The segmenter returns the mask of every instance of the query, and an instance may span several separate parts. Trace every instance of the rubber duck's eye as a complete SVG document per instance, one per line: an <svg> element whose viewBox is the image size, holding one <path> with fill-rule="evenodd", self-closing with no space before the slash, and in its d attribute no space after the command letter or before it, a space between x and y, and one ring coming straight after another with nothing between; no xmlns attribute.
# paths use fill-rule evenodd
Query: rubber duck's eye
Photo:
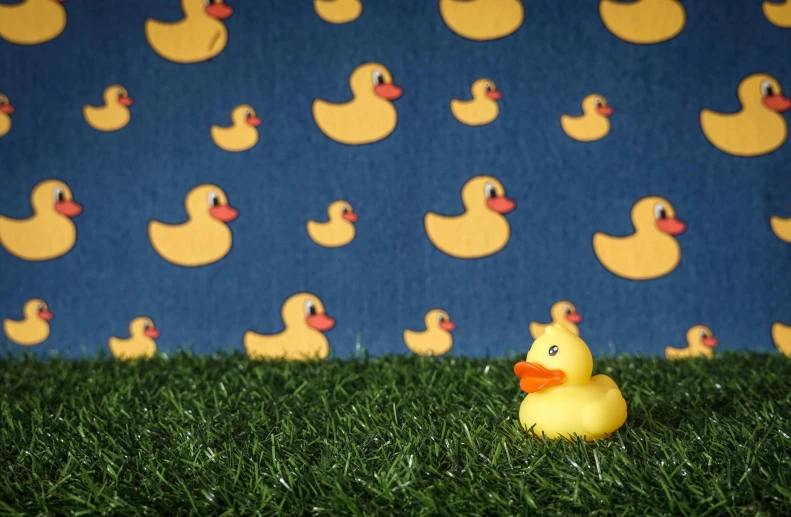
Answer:
<svg viewBox="0 0 791 517"><path fill-rule="evenodd" d="M554 356L557 354L558 350L558 346L554 345L551 347L550 347L548 352L550 356Z"/></svg>
<svg viewBox="0 0 791 517"><path fill-rule="evenodd" d="M768 97L774 95L774 90L772 86L768 81L764 80L761 84L761 92L764 97Z"/></svg>
<svg viewBox="0 0 791 517"><path fill-rule="evenodd" d="M372 73L372 77L373 83L376 87L377 86L385 84L385 80L382 72L378 70L376 70Z"/></svg>
<svg viewBox="0 0 791 517"><path fill-rule="evenodd" d="M311 316L315 315L317 314L317 310L314 302L310 300L309 300L305 302L305 311L306 315Z"/></svg>
<svg viewBox="0 0 791 517"><path fill-rule="evenodd" d="M659 203L655 205L654 210L654 214L656 219L659 220L667 218L667 214L666 209L661 203Z"/></svg>
<svg viewBox="0 0 791 517"><path fill-rule="evenodd" d="M485 194L487 199L491 199L492 198L497 197L496 190L493 184L489 183L488 182L485 186Z"/></svg>
<svg viewBox="0 0 791 517"><path fill-rule="evenodd" d="M65 195L63 191L58 187L56 187L53 192L53 195L56 202L61 202L65 201Z"/></svg>
<svg viewBox="0 0 791 517"><path fill-rule="evenodd" d="M215 207L220 206L220 204L217 193L215 192L210 192L208 196L208 201L209 205L211 208Z"/></svg>

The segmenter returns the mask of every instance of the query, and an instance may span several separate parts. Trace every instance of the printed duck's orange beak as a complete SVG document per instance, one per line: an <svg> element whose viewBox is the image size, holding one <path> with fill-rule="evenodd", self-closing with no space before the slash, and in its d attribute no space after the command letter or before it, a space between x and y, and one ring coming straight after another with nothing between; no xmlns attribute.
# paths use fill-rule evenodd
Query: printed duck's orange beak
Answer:
<svg viewBox="0 0 791 517"><path fill-rule="evenodd" d="M528 393L535 393L545 388L562 384L565 375L563 371L559 370L549 370L535 363L520 361L514 367L514 373L520 377L520 386L522 390Z"/></svg>

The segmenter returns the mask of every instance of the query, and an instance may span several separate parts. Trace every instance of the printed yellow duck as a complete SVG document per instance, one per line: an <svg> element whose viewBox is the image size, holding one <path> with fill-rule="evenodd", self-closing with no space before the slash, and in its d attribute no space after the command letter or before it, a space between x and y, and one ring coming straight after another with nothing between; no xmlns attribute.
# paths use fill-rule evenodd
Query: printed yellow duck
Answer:
<svg viewBox="0 0 791 517"><path fill-rule="evenodd" d="M232 124L230 127L222 127L217 125L213 125L210 131L212 139L217 146L226 151L233 152L239 152L248 150L255 146L259 139L259 133L257 128L262 124L262 120L257 115L254 109L248 105L240 105L233 109L231 114Z"/></svg>
<svg viewBox="0 0 791 517"><path fill-rule="evenodd" d="M773 341L778 351L787 357L791 358L791 325L784 324L778 321L773 323L771 331Z"/></svg>
<svg viewBox="0 0 791 517"><path fill-rule="evenodd" d="M639 0L629 3L618 0L600 0L599 11L603 24L615 36L627 42L635 44L654 44L669 40L678 35L685 28L686 18L685 10L680 0Z"/></svg>
<svg viewBox="0 0 791 517"><path fill-rule="evenodd" d="M20 259L30 261L41 261L55 259L69 252L77 241L77 231L72 219L81 213L84 208L74 200L70 189L63 181L51 179L41 182L33 188L30 199L34 214L26 219L14 219L0 215L0 244L12 255Z"/></svg>
<svg viewBox="0 0 791 517"><path fill-rule="evenodd" d="M187 267L195 267L207 265L218 261L225 257L232 247L232 233L227 224L238 217L238 210L229 205L225 192L218 186L211 184L204 184L193 188L186 196L185 204L188 220L184 223L172 225L153 220L149 223L148 234L153 248L162 258L176 265Z"/></svg>
<svg viewBox="0 0 791 517"><path fill-rule="evenodd" d="M515 32L522 25L524 18L524 8L521 0L439 0L439 8L441 16L446 25L456 34L466 39L478 41L490 41L505 37Z"/></svg>
<svg viewBox="0 0 791 517"><path fill-rule="evenodd" d="M205 61L217 56L225 49L228 41L228 31L223 21L233 14L233 9L222 0L181 0L184 18L176 22L165 22L149 19L145 21L145 32L148 43L156 53L165 59L176 63L189 64Z"/></svg>
<svg viewBox="0 0 791 517"><path fill-rule="evenodd" d="M562 326L577 336L580 334L578 325L583 319L582 315L578 312L574 304L565 300L554 303L550 309L550 314L552 322L548 324L544 324L534 321L529 324L529 330L532 337L536 339L543 334L547 327L553 324L557 324Z"/></svg>
<svg viewBox="0 0 791 517"><path fill-rule="evenodd" d="M361 0L314 0L314 8L319 17L326 22L333 24L342 24L351 22L355 20L361 15L363 8Z"/></svg>
<svg viewBox="0 0 791 517"><path fill-rule="evenodd" d="M647 280L662 277L673 271L681 261L681 248L675 237L686 230L686 224L677 217L674 207L666 199L656 196L650 196L637 201L631 211L631 218L635 231L632 235L620 237L611 236L598 231L593 237L593 248L598 259L604 267L612 273L623 278L634 280Z"/></svg>
<svg viewBox="0 0 791 517"><path fill-rule="evenodd" d="M677 360L702 357L711 358L714 356L714 349L719 343L719 341L708 327L701 325L696 325L688 329L686 336L688 347L684 348L678 348L670 346L666 346L664 350L666 359L671 360Z"/></svg>
<svg viewBox="0 0 791 517"><path fill-rule="evenodd" d="M770 218L770 226L774 234L781 240L788 243L791 243L791 217L785 218L775 215Z"/></svg>
<svg viewBox="0 0 791 517"><path fill-rule="evenodd" d="M560 119L561 126L564 132L572 139L582 142L590 142L602 139L610 132L610 123L609 118L613 112L613 108L609 105L604 97L598 94L591 94L584 98L581 104L583 115L579 116L571 116L564 113Z"/></svg>
<svg viewBox="0 0 791 517"><path fill-rule="evenodd" d="M492 176L482 175L471 179L462 187L461 197L466 212L456 216L444 216L428 211L424 218L424 226L428 237L432 244L445 254L462 259L474 259L489 256L503 249L510 239L510 225L504 215L516 209L516 202L506 196L505 190L501 182Z"/></svg>
<svg viewBox="0 0 791 517"><path fill-rule="evenodd" d="M613 433L625 423L627 415L627 405L616 383L608 376L601 374L592 376L593 362L591 353L586 343L561 325L551 324L533 343L524 361L517 363L514 368L515 374L520 377L520 388L528 394L520 405L519 416L522 427L540 437L573 439L575 435L588 441L604 438Z"/></svg>
<svg viewBox="0 0 791 517"><path fill-rule="evenodd" d="M406 345L409 350L418 355L425 356L438 356L446 353L453 347L453 338L451 332L457 327L446 311L439 309L434 309L427 312L424 319L426 330L422 331L405 330L403 334L403 338Z"/></svg>
<svg viewBox="0 0 791 517"><path fill-rule="evenodd" d="M782 2L764 1L762 5L762 9L765 16L772 24L782 28L791 28L791 0L785 0Z"/></svg>
<svg viewBox="0 0 791 517"><path fill-rule="evenodd" d="M353 100L343 103L332 103L319 99L314 100L312 108L314 120L320 130L329 138L340 143L350 145L362 145L380 141L388 136L395 130L397 123L397 112L392 102L403 95L402 88L394 84L390 70L378 63L366 63L357 67L350 76L350 86L353 96Z"/></svg>
<svg viewBox="0 0 791 517"><path fill-rule="evenodd" d="M99 131L106 132L113 132L121 129L129 123L131 116L129 108L133 103L133 99L129 95L126 89L120 85L111 85L105 89L103 95L104 105L99 107L85 105L83 109L83 115L87 123L93 128Z"/></svg>
<svg viewBox="0 0 791 517"><path fill-rule="evenodd" d="M338 200L330 204L327 211L328 218L328 222L318 222L310 220L306 224L308 235L315 243L325 247L332 248L344 246L350 243L354 238L356 234L355 223L359 220L359 215L354 210L351 204L344 200Z"/></svg>
<svg viewBox="0 0 791 517"><path fill-rule="evenodd" d="M10 115L14 113L15 109L10 103L10 101L6 95L0 93L0 137L4 136L10 132L12 124L11 116Z"/></svg>
<svg viewBox="0 0 791 517"><path fill-rule="evenodd" d="M463 124L471 126L479 126L488 124L494 121L497 117L499 113L499 107L498 102L502 97L502 92L498 90L494 82L486 78L477 80L472 84L471 89L472 99L468 101L463 101L456 99L452 99L450 103L450 108L452 113L457 120Z"/></svg>
<svg viewBox="0 0 791 517"><path fill-rule="evenodd" d="M5 334L9 340L18 345L27 346L37 345L43 342L49 337L50 331L50 322L54 316L46 303L40 299L31 299L24 304L23 309L23 320L4 319L3 326Z"/></svg>
<svg viewBox="0 0 791 517"><path fill-rule="evenodd" d="M62 33L67 23L67 16L65 8L61 4L66 0L23 0L19 3L11 4L0 4L0 38L17 45L35 45L45 43L54 39Z"/></svg>
<svg viewBox="0 0 791 517"><path fill-rule="evenodd" d="M767 154L781 147L787 139L788 130L786 121L780 113L791 109L791 99L783 95L780 83L772 76L760 73L748 76L740 82L737 92L742 108L739 112L728 114L716 112L710 109L703 109L700 114L700 122L703 133L710 143L723 152L736 156L751 157Z"/></svg>
<svg viewBox="0 0 791 517"><path fill-rule="evenodd" d="M157 348L155 340L160 336L160 330L156 328L153 321L147 317L137 317L130 323L129 328L130 337L125 339L119 338L113 336L109 338L108 343L109 348L113 356L121 360L148 359L155 355Z"/></svg>
<svg viewBox="0 0 791 517"><path fill-rule="evenodd" d="M281 309L281 316L285 329L279 333L272 335L263 335L250 330L245 333L243 339L246 352L249 358L256 360L263 359L276 359L297 360L326 359L329 354L329 342L324 334L335 326L335 320L326 314L322 301L316 296L310 293L299 293L287 298Z"/></svg>

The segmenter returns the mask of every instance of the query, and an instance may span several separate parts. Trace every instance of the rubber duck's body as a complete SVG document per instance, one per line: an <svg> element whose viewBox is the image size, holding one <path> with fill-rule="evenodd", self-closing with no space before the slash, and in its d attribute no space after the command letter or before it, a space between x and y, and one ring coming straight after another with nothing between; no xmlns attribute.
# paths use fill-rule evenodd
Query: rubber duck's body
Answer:
<svg viewBox="0 0 791 517"><path fill-rule="evenodd" d="M437 356L445 354L452 348L453 342L453 338L451 332L457 327L451 319L446 311L439 309L433 309L426 314L424 319L426 330L422 331L405 330L403 334L404 341L409 350L418 355L427 356Z"/></svg>
<svg viewBox="0 0 791 517"><path fill-rule="evenodd" d="M72 219L82 212L82 206L74 201L71 190L64 182L52 179L43 181L34 187L30 199L34 214L26 219L14 219L0 215L0 244L11 254L20 259L30 261L41 261L55 259L69 252L76 242L77 231Z"/></svg>
<svg viewBox="0 0 791 517"><path fill-rule="evenodd" d="M325 222L308 221L306 226L309 237L317 244L324 247L334 248L344 246L350 243L354 238L356 234L355 224L359 218L358 214L354 210L350 203L343 200L339 200L330 204L327 211L329 221Z"/></svg>
<svg viewBox="0 0 791 517"><path fill-rule="evenodd" d="M504 215L515 209L517 203L507 197L502 183L492 176L482 175L470 179L463 188L461 195L465 210L463 214L456 216L444 216L429 211L424 218L424 226L429 239L440 251L456 258L471 259L489 256L503 249L510 239L510 226Z"/></svg>
<svg viewBox="0 0 791 517"><path fill-rule="evenodd" d="M12 125L11 114L13 114L15 110L7 96L1 93L0 94L0 137L4 136L10 132Z"/></svg>
<svg viewBox="0 0 791 517"><path fill-rule="evenodd" d="M133 99L129 95L127 91L123 86L117 85L112 85L104 90L103 97L105 104L99 107L85 105L83 109L83 115L87 123L93 128L99 131L108 132L116 131L121 129L129 123L131 116L129 108L133 103Z"/></svg>
<svg viewBox="0 0 791 517"><path fill-rule="evenodd" d="M638 201L632 208L631 219L636 231L631 235L619 238L598 232L593 236L593 248L598 259L604 267L612 273L623 278L634 280L645 280L657 278L668 274L676 268L681 259L681 249L675 237L686 229L686 223L677 218L673 207L665 198L650 196Z"/></svg>
<svg viewBox="0 0 791 517"><path fill-rule="evenodd" d="M714 357L714 348L719 344L719 340L713 336L712 332L709 328L702 325L692 326L687 332L685 336L689 347L683 348L677 348L670 346L666 346L664 351L666 359L671 360L677 360L701 357L710 358Z"/></svg>
<svg viewBox="0 0 791 517"><path fill-rule="evenodd" d="M233 237L228 224L238 216L238 210L230 206L225 192L216 185L204 184L194 188L186 195L185 206L189 221L174 225L166 224L155 220L150 222L148 230L149 238L154 249L164 259L179 266L190 267L204 266L219 261L231 250Z"/></svg>
<svg viewBox="0 0 791 517"><path fill-rule="evenodd" d="M222 127L217 125L213 125L210 131L212 139L217 146L226 151L233 152L239 152L248 150L255 146L259 139L259 133L257 128L262 124L262 120L257 116L255 111L250 105L241 105L234 108L231 115L232 123L231 127Z"/></svg>
<svg viewBox="0 0 791 517"><path fill-rule="evenodd" d="M771 332L774 344L780 353L790 358L791 358L791 326L776 321L772 326Z"/></svg>
<svg viewBox="0 0 791 517"><path fill-rule="evenodd" d="M610 132L610 123L609 118L613 112L613 108L609 105L604 97L598 94L591 94L584 98L581 105L583 111L583 115L576 117L564 114L560 119L561 126L564 132L572 139L582 142L590 142L602 139Z"/></svg>
<svg viewBox="0 0 791 517"><path fill-rule="evenodd" d="M607 29L618 38L633 44L656 44L670 39L678 35L684 28L686 21L685 9L679 0L638 0L634 2L625 2L617 0L601 0L599 7L600 16Z"/></svg>
<svg viewBox="0 0 791 517"><path fill-rule="evenodd" d="M551 439L564 438L571 439L575 435L590 441L602 438L613 433L624 424L627 416L627 405L618 387L612 379L603 374L592 376L593 360L589 349L585 342L562 326L554 324L547 327L544 333L533 342L525 361L517 363L514 368L515 374L520 377L520 387L528 394L520 406L519 415L521 425L527 430L531 429L538 437L544 434Z"/></svg>
<svg viewBox="0 0 791 517"><path fill-rule="evenodd" d="M397 123L397 112L392 102L403 95L403 89L394 84L390 71L379 63L367 63L357 67L350 76L350 86L354 99L344 103L332 103L319 99L314 100L312 109L315 122L321 131L329 138L337 142L349 145L361 145L376 142L387 137L395 130Z"/></svg>
<svg viewBox="0 0 791 517"><path fill-rule="evenodd" d="M780 113L791 109L791 99L783 95L779 82L773 77L767 74L753 74L742 80L738 87L737 92L742 108L739 112L730 114L719 113L709 109L703 109L700 114L700 122L703 133L710 143L723 152L736 156L749 157L767 154L781 147L786 140L788 132L787 123Z"/></svg>
<svg viewBox="0 0 791 517"><path fill-rule="evenodd" d="M479 79L473 83L471 88L472 100L467 101L463 101L455 99L451 100L450 105L451 112L458 121L466 125L473 126L479 126L488 124L494 121L497 117L499 113L499 107L498 102L502 97L502 92L498 90L494 82L488 79Z"/></svg>
<svg viewBox="0 0 791 517"><path fill-rule="evenodd" d="M65 28L67 23L67 16L65 8L61 4L66 0L23 0L19 3L13 4L0 4L0 38L18 45L36 45L50 41L59 36Z"/></svg>
<svg viewBox="0 0 791 517"><path fill-rule="evenodd" d="M791 0L785 0L779 3L776 2L764 1L762 5L762 9L765 16L772 24L782 28L791 28Z"/></svg>
<svg viewBox="0 0 791 517"><path fill-rule="evenodd" d="M439 0L439 8L442 19L451 30L458 35L467 39L478 41L490 41L505 37L513 33L522 25L524 18L524 8L521 0Z"/></svg>
<svg viewBox="0 0 791 517"><path fill-rule="evenodd" d="M529 326L529 330L533 339L537 339L541 335L542 335L547 327L553 324L559 324L577 336L580 334L578 325L583 319L582 315L578 312L574 304L567 301L559 301L552 305L550 310L550 314L552 321L550 324L543 324L536 322L531 322Z"/></svg>
<svg viewBox="0 0 791 517"><path fill-rule="evenodd" d="M784 242L791 243L791 217L785 218L777 216L772 216L770 219L770 227L775 235Z"/></svg>
<svg viewBox="0 0 791 517"><path fill-rule="evenodd" d="M317 296L309 293L297 293L286 300L281 309L281 315L285 328L281 333L270 335L263 335L250 330L245 333L243 339L246 352L250 359L276 359L297 360L326 359L329 354L329 343L324 333L334 327L336 321L326 314L323 304Z"/></svg>
<svg viewBox="0 0 791 517"><path fill-rule="evenodd" d="M129 326L130 338L123 339L113 336L109 338L108 343L109 348L113 356L122 360L147 359L153 357L156 352L156 340L160 335L160 330L156 328L152 320L146 317L139 317L131 321Z"/></svg>
<svg viewBox="0 0 791 517"><path fill-rule="evenodd" d="M355 20L361 15L363 8L362 4L360 0L314 0L314 8L319 17L326 22L333 24L342 24L351 22Z"/></svg>
<svg viewBox="0 0 791 517"><path fill-rule="evenodd" d="M181 21L171 23L148 19L145 23L145 32L148 43L156 53L165 59L177 63L188 64L202 62L217 56L224 50L228 41L228 31L223 21L232 15L233 9L222 0L180 0L185 16Z"/></svg>
<svg viewBox="0 0 791 517"><path fill-rule="evenodd" d="M50 322L54 316L45 302L40 299L30 299L23 307L23 320L13 320L8 318L3 321L3 327L5 334L9 340L18 345L27 346L32 346L37 345L43 342L49 337L50 331Z"/></svg>

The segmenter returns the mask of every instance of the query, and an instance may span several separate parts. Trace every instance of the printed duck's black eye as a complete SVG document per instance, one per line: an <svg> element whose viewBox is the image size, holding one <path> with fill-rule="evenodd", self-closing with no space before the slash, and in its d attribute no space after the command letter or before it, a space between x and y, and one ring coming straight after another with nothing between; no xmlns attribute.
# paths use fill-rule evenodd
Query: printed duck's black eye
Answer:
<svg viewBox="0 0 791 517"><path fill-rule="evenodd" d="M61 188L56 188L54 191L54 198L56 202L62 202L66 200L66 197L64 193Z"/></svg>
<svg viewBox="0 0 791 517"><path fill-rule="evenodd" d="M373 82L375 86L377 86L385 84L385 80L382 72L378 70L375 70L372 75Z"/></svg>
<svg viewBox="0 0 791 517"><path fill-rule="evenodd" d="M497 197L496 190L493 184L489 183L488 182L485 186L485 195L487 199L491 199Z"/></svg>
<svg viewBox="0 0 791 517"><path fill-rule="evenodd" d="M557 354L558 350L558 346L554 345L551 347L550 347L548 352L550 356L554 356Z"/></svg>

